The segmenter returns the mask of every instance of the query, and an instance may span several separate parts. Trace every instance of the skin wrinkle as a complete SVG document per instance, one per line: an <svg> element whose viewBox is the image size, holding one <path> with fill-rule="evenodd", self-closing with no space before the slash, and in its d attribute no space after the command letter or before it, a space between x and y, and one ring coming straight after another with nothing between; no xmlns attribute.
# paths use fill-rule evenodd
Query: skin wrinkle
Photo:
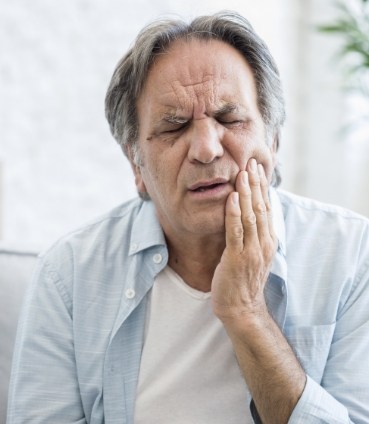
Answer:
<svg viewBox="0 0 369 424"><path fill-rule="evenodd" d="M238 128L234 128L234 131L240 130L248 130L248 126L254 125L252 119L247 116L247 108L243 106L230 102L231 103L226 102L226 103L218 108L216 108L213 112L209 113L206 110L203 114L199 112L199 116L195 118L198 121L204 119L208 117L212 117L216 120L221 120L226 118L221 115L225 115L233 113L239 115L239 119L243 121L242 126ZM191 121L191 117L184 112L182 113L177 113L180 108L176 108L176 112L164 112L162 118L158 119L157 124L154 124L155 131L150 137L151 140L154 136L160 136L160 129L162 124L167 122L177 124L188 123ZM260 126L264 129L263 125ZM201 106L198 108L201 109ZM225 129L226 131L229 129Z"/></svg>
<svg viewBox="0 0 369 424"><path fill-rule="evenodd" d="M192 116L197 116L197 109L195 109L196 98L197 99L203 99L206 95L209 99L209 106L214 104L217 96L217 91L214 86L213 82L203 77L203 80L194 84L181 85L178 81L172 84L172 89L176 96L181 109L188 112ZM198 108L199 114L201 110L205 113L207 106L205 103L201 104L201 100Z"/></svg>
<svg viewBox="0 0 369 424"><path fill-rule="evenodd" d="M175 80L171 83L171 87L176 96L182 110L190 109L182 102L182 98L183 98L190 103L197 97L211 94L210 99L210 103L213 104L218 94L217 85L217 81L227 77L226 72L211 72L209 71L203 72L201 76L196 75L196 73L189 71L184 67L182 72L182 76L185 80L183 81ZM186 41L182 40L179 40L169 47L165 53L166 55L170 55L177 44L185 44L190 45L199 41L195 39L191 39ZM182 61L192 60L191 56L184 54L182 56ZM190 92L186 92L186 88L190 90ZM152 69L153 69L157 61L156 61ZM181 92L185 92L183 96ZM196 89L196 88L198 88L198 93ZM208 84L209 88L207 89Z"/></svg>
<svg viewBox="0 0 369 424"><path fill-rule="evenodd" d="M223 119L224 115L233 113L237 113L241 114L247 111L243 112L243 108L236 104L231 102L225 104L217 109L211 114L206 111L204 112L204 116L198 119L204 119L204 118L213 116L217 120ZM185 117L184 113L179 112L181 108L177 108L175 112L168 112L164 113L162 118L160 118L157 125L160 126L163 122L165 123L167 122L175 124L184 124L189 122L191 118ZM248 117L243 118L246 124L248 121Z"/></svg>

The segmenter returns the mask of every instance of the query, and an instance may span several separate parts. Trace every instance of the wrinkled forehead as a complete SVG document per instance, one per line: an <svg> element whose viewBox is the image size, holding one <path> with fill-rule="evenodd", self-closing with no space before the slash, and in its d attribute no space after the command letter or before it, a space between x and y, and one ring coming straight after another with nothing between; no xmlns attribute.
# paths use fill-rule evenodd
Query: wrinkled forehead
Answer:
<svg viewBox="0 0 369 424"><path fill-rule="evenodd" d="M163 53L157 55L153 64L151 65L141 97L147 101L154 98L159 102L173 107L188 108L192 102L202 103L204 107L208 104L235 103L246 101L256 102L256 90L252 70L241 53L233 47L226 43L218 40L205 40L193 38L174 41Z"/></svg>
<svg viewBox="0 0 369 424"><path fill-rule="evenodd" d="M171 43L163 52L156 54L148 72L147 79L154 73L158 76L165 76L172 73L185 85L192 85L196 79L202 76L204 80L209 80L213 77L226 77L234 71L236 67L239 72L241 65L250 72L251 69L243 55L237 49L223 41L212 39L206 39L188 38L177 40Z"/></svg>

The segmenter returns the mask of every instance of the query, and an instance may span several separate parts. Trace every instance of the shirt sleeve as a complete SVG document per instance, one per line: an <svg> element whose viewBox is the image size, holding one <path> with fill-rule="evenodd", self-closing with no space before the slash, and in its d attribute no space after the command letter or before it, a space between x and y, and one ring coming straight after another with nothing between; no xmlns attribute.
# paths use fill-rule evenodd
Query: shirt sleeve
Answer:
<svg viewBox="0 0 369 424"><path fill-rule="evenodd" d="M328 392L312 379L308 375L304 391L289 420L289 424L302 423L321 424L325 423L334 424L346 424L353 423L349 417L347 408L330 395Z"/></svg>
<svg viewBox="0 0 369 424"><path fill-rule="evenodd" d="M334 334L323 376L322 381L318 383L308 376L305 389L289 420L289 424L305 423L316 424L328 423L333 424L364 424L369 422L369 288L369 256L361 261L361 265L352 284L352 288L348 297L342 300L342 305L338 313Z"/></svg>
<svg viewBox="0 0 369 424"><path fill-rule="evenodd" d="M62 280L51 266L41 259L36 271L25 301L18 326L17 336L14 353L9 394L7 424L16 424L36 422L40 424L61 423L86 424L79 389L74 352L72 316L72 302L70 294L66 290Z"/></svg>

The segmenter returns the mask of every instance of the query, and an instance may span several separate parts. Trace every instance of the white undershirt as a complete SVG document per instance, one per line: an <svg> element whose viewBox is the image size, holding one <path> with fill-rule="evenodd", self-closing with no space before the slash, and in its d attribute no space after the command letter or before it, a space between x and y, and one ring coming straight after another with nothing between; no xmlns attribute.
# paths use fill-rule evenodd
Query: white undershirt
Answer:
<svg viewBox="0 0 369 424"><path fill-rule="evenodd" d="M210 293L204 293L191 288L170 268L166 267L157 277L150 295L143 351L141 362L135 408L134 424L247 424L253 422L249 410L251 398L240 370L230 341L221 322L216 318L212 311Z"/></svg>

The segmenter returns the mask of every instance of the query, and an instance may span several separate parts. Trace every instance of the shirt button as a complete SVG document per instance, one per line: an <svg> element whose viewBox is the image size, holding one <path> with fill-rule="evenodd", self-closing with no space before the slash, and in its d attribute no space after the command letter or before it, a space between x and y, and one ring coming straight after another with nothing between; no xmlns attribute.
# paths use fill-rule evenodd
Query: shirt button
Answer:
<svg viewBox="0 0 369 424"><path fill-rule="evenodd" d="M135 290L131 288L130 288L126 290L125 294L126 298L131 299L133 299L135 296Z"/></svg>
<svg viewBox="0 0 369 424"><path fill-rule="evenodd" d="M162 262L162 255L160 254L155 254L153 257L153 262L156 264L158 264Z"/></svg>
<svg viewBox="0 0 369 424"><path fill-rule="evenodd" d="M130 247L131 252L133 252L137 251L138 247L138 244L136 243L132 243Z"/></svg>

